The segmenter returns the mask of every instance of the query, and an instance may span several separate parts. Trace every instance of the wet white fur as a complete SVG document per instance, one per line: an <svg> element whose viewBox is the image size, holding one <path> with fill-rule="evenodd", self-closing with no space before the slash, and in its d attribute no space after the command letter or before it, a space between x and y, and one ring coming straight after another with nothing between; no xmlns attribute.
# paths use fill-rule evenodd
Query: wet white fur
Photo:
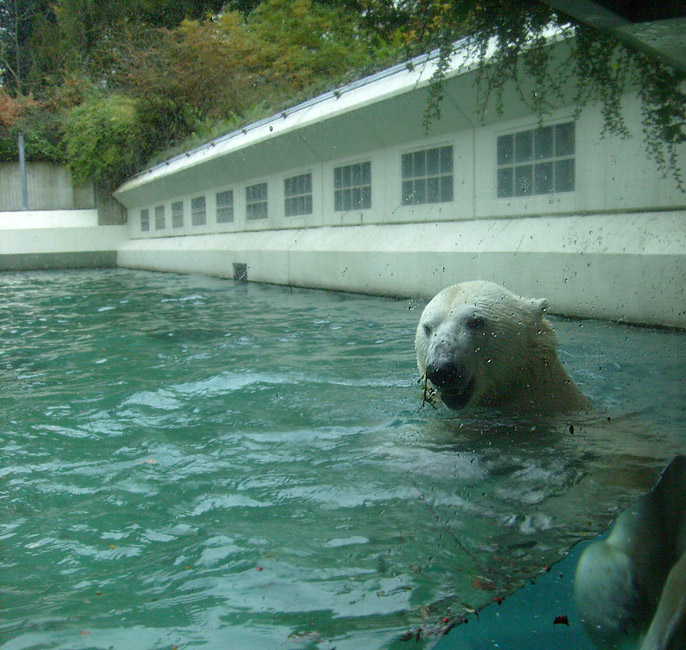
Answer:
<svg viewBox="0 0 686 650"><path fill-rule="evenodd" d="M439 292L424 309L417 329L415 343L419 371L424 377L427 364L436 350L448 348L466 362L474 378L474 390L469 404L536 410L550 413L582 409L588 406L588 401L564 370L557 355L558 342L554 330L544 316L548 306L547 300L521 298L493 282L473 281L450 286ZM486 325L478 337L464 327L465 319L471 315L484 319ZM432 329L429 335L425 329L427 325Z"/></svg>

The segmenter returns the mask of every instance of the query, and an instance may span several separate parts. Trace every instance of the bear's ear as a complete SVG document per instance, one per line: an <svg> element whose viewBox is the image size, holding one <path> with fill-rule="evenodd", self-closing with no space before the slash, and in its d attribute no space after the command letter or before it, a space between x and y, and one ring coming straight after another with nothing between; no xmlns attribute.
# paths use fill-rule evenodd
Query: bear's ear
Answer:
<svg viewBox="0 0 686 650"><path fill-rule="evenodd" d="M529 301L529 305L532 315L536 320L540 320L547 312L549 304L547 299L532 299Z"/></svg>

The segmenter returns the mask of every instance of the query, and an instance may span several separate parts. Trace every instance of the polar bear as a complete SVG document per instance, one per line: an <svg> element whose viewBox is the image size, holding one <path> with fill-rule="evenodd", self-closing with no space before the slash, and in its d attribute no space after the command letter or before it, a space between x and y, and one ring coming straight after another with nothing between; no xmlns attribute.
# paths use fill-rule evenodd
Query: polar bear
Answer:
<svg viewBox="0 0 686 650"><path fill-rule="evenodd" d="M593 543L585 549L578 562L575 580L574 594L579 617L589 637L598 648L638 648L642 650L683 650L686 646L686 456L677 456L666 468L655 488L620 515L606 540Z"/></svg>
<svg viewBox="0 0 686 650"><path fill-rule="evenodd" d="M517 296L499 285L485 281L470 281L447 287L438 293L425 307L417 328L415 343L418 367L421 374L437 391L446 406L456 409L469 405L493 406L550 413L578 410L588 407L588 401L564 370L557 355L557 336L544 316L549 303L544 299L528 299Z"/></svg>

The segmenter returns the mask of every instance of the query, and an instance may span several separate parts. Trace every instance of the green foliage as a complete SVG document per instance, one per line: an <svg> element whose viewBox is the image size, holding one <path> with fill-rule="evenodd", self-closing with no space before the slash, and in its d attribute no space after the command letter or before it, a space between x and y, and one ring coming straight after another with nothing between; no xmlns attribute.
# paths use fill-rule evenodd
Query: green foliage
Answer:
<svg viewBox="0 0 686 650"><path fill-rule="evenodd" d="M18 158L18 133L23 133L26 156L28 160L54 162L59 162L63 160L63 153L61 145L59 116L52 112L45 110L44 106L28 97L11 98L0 89L0 162L16 162Z"/></svg>
<svg viewBox="0 0 686 650"><path fill-rule="evenodd" d="M67 160L75 180L81 184L90 180L110 188L115 187L136 171L149 152L149 145L143 123L137 109L136 101L128 97L115 94L97 96L70 110L65 121L65 139Z"/></svg>

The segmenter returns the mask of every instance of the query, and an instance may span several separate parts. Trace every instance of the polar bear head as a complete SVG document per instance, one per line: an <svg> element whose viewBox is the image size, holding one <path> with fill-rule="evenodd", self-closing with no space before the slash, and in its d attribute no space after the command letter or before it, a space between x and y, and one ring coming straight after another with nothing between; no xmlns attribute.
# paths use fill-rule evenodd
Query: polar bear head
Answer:
<svg viewBox="0 0 686 650"><path fill-rule="evenodd" d="M447 287L438 293L425 307L417 328L415 346L419 372L435 387L446 406L455 409L468 405L497 405L512 404L531 407L541 406L542 402L549 402L554 411L555 400L562 400L561 406L575 408L585 404L585 399L567 376L557 357L557 339L554 331L544 316L548 306L547 300L522 298L491 282L473 281Z"/></svg>

